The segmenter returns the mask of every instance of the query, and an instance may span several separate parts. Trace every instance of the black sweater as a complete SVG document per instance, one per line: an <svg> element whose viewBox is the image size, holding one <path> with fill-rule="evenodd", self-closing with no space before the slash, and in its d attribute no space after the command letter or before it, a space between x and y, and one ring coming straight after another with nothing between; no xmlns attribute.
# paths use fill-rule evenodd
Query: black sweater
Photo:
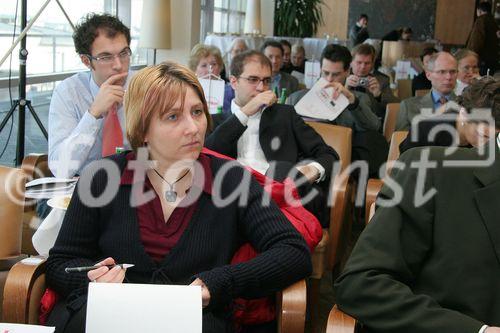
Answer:
<svg viewBox="0 0 500 333"><path fill-rule="evenodd" d="M306 243L274 203L267 207L262 206L263 196L267 195L246 170L237 166L231 168L226 174L219 189L214 186L212 195L202 192L195 212L186 230L170 253L158 265L147 255L141 242L136 212L130 205L131 185L120 185L116 196L107 204L101 207L91 208L82 203L80 190L86 177L93 177L90 183L90 190L95 198L102 194L108 181L105 171L90 172L90 167L83 174L75 190L58 237L48 259L46 276L48 285L64 297L86 296L89 281L85 274L66 274L64 267L92 265L106 257L113 257L116 262L132 263L136 266L126 271L126 283L188 284L198 277L207 285L211 295L210 305L204 310L203 323L203 332L224 332L230 330L231 314L227 309L234 297L255 298L275 292L310 274L311 270L310 256ZM247 204L241 208L235 200L221 208L216 207L212 199L217 194L224 199L245 183L245 179L250 179L244 192L248 194ZM260 255L245 263L229 265L234 254L244 242L250 242ZM127 161L124 154L95 162L96 167L102 167L104 161L114 161L122 171ZM221 167L232 162L210 157L214 179Z"/></svg>

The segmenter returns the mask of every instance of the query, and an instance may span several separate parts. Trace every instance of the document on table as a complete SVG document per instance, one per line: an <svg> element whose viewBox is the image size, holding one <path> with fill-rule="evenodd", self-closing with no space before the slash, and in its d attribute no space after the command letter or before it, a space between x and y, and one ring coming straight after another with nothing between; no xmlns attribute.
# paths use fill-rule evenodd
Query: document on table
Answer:
<svg viewBox="0 0 500 333"><path fill-rule="evenodd" d="M324 86L329 83L321 77L312 88L302 98L295 106L296 112L300 115L311 118L332 121L336 119L349 104L347 97L341 93L336 100L332 100L333 88L324 89Z"/></svg>
<svg viewBox="0 0 500 333"><path fill-rule="evenodd" d="M38 325L15 324L7 323L0 323L0 332L3 333L51 333L55 332L55 327L42 326Z"/></svg>
<svg viewBox="0 0 500 333"><path fill-rule="evenodd" d="M181 286L149 284L114 283L89 283L86 325L86 333L118 333L135 332L162 333L166 332L173 333L202 333L202 303L201 288L197 286Z"/></svg>

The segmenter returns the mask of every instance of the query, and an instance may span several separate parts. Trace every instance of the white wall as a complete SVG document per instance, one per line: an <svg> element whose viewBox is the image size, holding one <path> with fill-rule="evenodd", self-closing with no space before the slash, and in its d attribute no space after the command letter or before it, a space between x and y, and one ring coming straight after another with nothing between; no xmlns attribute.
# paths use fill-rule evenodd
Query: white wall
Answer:
<svg viewBox="0 0 500 333"><path fill-rule="evenodd" d="M266 35L267 36L273 36L274 34L274 14L275 0L261 0L261 14L262 34Z"/></svg>

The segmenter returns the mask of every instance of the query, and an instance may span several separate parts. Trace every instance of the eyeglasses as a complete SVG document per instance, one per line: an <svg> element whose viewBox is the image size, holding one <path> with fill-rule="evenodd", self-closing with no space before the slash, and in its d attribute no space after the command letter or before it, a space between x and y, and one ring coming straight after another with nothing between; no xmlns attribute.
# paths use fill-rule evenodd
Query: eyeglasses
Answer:
<svg viewBox="0 0 500 333"><path fill-rule="evenodd" d="M460 68L462 69L462 70L466 72L472 71L475 72L479 70L479 67L477 66L465 66Z"/></svg>
<svg viewBox="0 0 500 333"><path fill-rule="evenodd" d="M435 73L440 76L445 76L446 74L450 74L452 76L457 75L458 71L456 70L437 70L432 72Z"/></svg>
<svg viewBox="0 0 500 333"><path fill-rule="evenodd" d="M263 86L269 86L271 83L271 79L270 77L266 77L262 79L258 77L254 76L246 77L240 76L239 78L245 79L250 85L256 86L261 82L262 82Z"/></svg>
<svg viewBox="0 0 500 333"><path fill-rule="evenodd" d="M116 57L118 57L121 61L125 61L129 60L132 53L132 51L127 46L127 48L120 52L120 53L113 55L112 54L99 56L95 57L90 55L85 55L91 60L93 60L101 64L109 64L113 62Z"/></svg>

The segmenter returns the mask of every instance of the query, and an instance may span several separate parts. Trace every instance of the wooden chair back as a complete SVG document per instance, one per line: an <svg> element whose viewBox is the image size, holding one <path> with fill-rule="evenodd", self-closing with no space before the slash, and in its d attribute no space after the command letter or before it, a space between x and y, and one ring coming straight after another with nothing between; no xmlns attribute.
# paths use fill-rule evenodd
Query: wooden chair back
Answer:
<svg viewBox="0 0 500 333"><path fill-rule="evenodd" d="M400 108L400 103L388 103L386 107L386 113L383 126L383 134L386 139L389 142L391 139L393 131L394 132L398 115Z"/></svg>
<svg viewBox="0 0 500 333"><path fill-rule="evenodd" d="M429 93L430 89L419 89L415 91L415 96L420 97L425 95Z"/></svg>
<svg viewBox="0 0 500 333"><path fill-rule="evenodd" d="M326 144L335 149L340 158L341 166L341 171L345 170L351 162L352 144L352 129L346 127L340 126L317 122L306 122L310 126L322 137Z"/></svg>

